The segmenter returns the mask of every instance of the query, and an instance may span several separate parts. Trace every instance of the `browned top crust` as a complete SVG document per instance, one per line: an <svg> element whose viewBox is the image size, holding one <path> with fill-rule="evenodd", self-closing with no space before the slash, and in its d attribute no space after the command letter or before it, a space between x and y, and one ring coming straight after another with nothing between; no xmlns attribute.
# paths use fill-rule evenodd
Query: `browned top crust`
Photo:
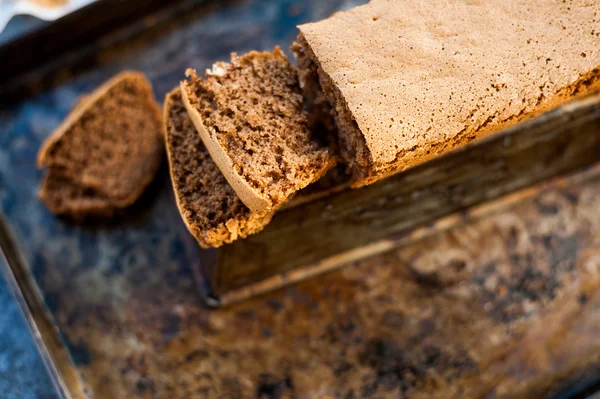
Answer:
<svg viewBox="0 0 600 399"><path fill-rule="evenodd" d="M600 0L516 0L494 1L466 0L451 1L439 0L374 0L367 5L336 14L324 21L302 25L299 28L323 71L338 89L364 137L370 154L373 170L383 172L393 163L397 172L469 140L494 132L524 118L535 115L570 98L599 86L600 42Z"/></svg>

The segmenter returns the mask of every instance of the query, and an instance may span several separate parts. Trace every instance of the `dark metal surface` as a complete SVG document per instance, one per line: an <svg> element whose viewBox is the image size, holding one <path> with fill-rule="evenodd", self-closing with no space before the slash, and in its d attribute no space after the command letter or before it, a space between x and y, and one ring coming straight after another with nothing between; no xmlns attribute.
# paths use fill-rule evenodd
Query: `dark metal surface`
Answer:
<svg viewBox="0 0 600 399"><path fill-rule="evenodd" d="M32 82L29 98L0 108L0 205L26 264L15 274L36 281L29 290L39 289L70 357L64 360L47 333L42 338L74 398L263 398L576 397L598 381L600 308L600 174L597 168L544 189L534 189L494 206L455 216L452 229L443 231L444 223L415 233L415 239L399 250L216 312L203 307L191 270L199 260L199 247L187 232L177 212L164 169L139 204L115 224L74 226L50 216L35 196L41 173L33 167L39 143L55 128L79 96L122 69L139 69L149 74L159 99L180 80L186 66L202 69L231 52L289 46L296 32L294 24L322 18L349 2L276 0L235 3L211 9L199 8L176 20L147 25L149 30L129 41L100 50L95 56Z"/></svg>
<svg viewBox="0 0 600 399"><path fill-rule="evenodd" d="M134 232L140 245L127 247L113 258L89 259L76 247L60 246L58 251L55 243L66 240L63 231L47 249L52 256L41 254L48 263L62 252L64 262L44 267L38 281L57 321L85 390L93 397L224 398L310 398L335 397L362 398L430 397L438 398L582 398L595 391L600 377L600 251L600 165L587 171L457 215L414 233L414 239L399 249L342 270L217 311L204 308L182 256L194 248L173 246L172 236L162 243L164 230L151 234Z"/></svg>
<svg viewBox="0 0 600 399"><path fill-rule="evenodd" d="M67 382L74 387L78 378L70 364L70 358L62 341L57 333L58 329L51 316L42 297L38 287L23 258L18 244L10 233L10 229L4 220L4 216L0 212L0 271L3 275L7 290L11 292L14 300L25 317L25 323L30 335L21 335L22 342L29 344L31 350L37 349L40 356L35 360L40 360L46 368L46 373L42 374L40 369L35 367L25 370L14 369L18 377L13 376L13 384L17 379L25 381L29 378L44 384L46 390L38 393L38 396L56 397L61 399L70 397L66 386ZM17 390L25 388L14 385L10 389ZM51 387L47 382L51 382Z"/></svg>
<svg viewBox="0 0 600 399"><path fill-rule="evenodd" d="M8 399L58 399L55 388L47 374L42 360L36 349L36 344L33 337L28 329L18 304L13 296L6 281L0 272L0 397ZM4 262L0 255L0 263Z"/></svg>
<svg viewBox="0 0 600 399"><path fill-rule="evenodd" d="M41 65L47 65L63 55L85 48L90 51L90 44L98 42L102 36L125 26L130 32L134 29L133 25L138 23L137 29L143 28L143 22L139 24L139 20L144 17L176 5L179 1L174 0L167 2L160 0L98 0L53 22L40 21L33 18L21 18L21 26L29 27L20 35L13 34L11 38L2 40L2 36L11 34L16 28L11 26L7 32L3 32L0 36L0 57L3 61L0 65L0 85L5 85L19 78L25 73L33 71ZM202 3L206 1L187 0L187 4Z"/></svg>

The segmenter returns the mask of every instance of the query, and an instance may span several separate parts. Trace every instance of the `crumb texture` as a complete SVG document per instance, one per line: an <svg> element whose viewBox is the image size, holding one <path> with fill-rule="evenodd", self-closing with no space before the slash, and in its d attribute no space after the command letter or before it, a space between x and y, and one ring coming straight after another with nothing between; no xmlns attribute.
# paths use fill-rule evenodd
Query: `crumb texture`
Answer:
<svg viewBox="0 0 600 399"><path fill-rule="evenodd" d="M162 120L160 109L154 100L150 83L140 73L126 72L109 81L95 92L81 99L66 120L44 144L39 155L40 166L47 166L51 170L42 187L41 198L62 206L49 206L56 213L68 213L69 205L83 201L87 204L95 198L94 204L104 203L107 209L123 208L134 203L154 177L161 163L164 151L161 132ZM61 182L67 185L61 188Z"/></svg>
<svg viewBox="0 0 600 399"><path fill-rule="evenodd" d="M469 0L445 1L374 0L367 5L339 13L324 21L300 26L299 45L315 64L298 63L305 71L300 75L315 78L308 68L317 68L318 83L334 112L340 133L341 151L347 162L353 164L354 186L417 164L435 155L543 112L572 98L600 87L600 0L473 1Z"/></svg>
<svg viewBox="0 0 600 399"><path fill-rule="evenodd" d="M111 217L115 212L115 207L111 199L105 196L101 193L91 188L83 187L70 179L66 173L60 169L52 167L43 180L40 192L40 196L51 212L57 215L68 215L74 220L79 221L83 220L87 217Z"/></svg>
<svg viewBox="0 0 600 399"><path fill-rule="evenodd" d="M180 90L176 89L167 95L165 102L166 141L173 186L180 211L189 230L204 247L215 247L259 231L270 221L272 214L262 215L253 213L243 204L210 156L185 109Z"/></svg>
<svg viewBox="0 0 600 399"><path fill-rule="evenodd" d="M193 75L184 85L190 103L199 113L211 139L217 142L231 160L236 174L273 206L280 204L296 191L317 180L333 165L332 157L322 139L311 132L296 72L280 50L276 49L273 53L252 52L240 57L234 55L230 63L222 63L208 72L204 79Z"/></svg>
<svg viewBox="0 0 600 399"><path fill-rule="evenodd" d="M316 118L320 118L332 136L335 136L336 148L347 167L347 171L352 175L354 180L363 180L367 178L364 173L369 171L372 164L369 150L366 144L364 137L346 104L340 91L314 60L315 56L301 33L293 47L296 56L306 102L308 107Z"/></svg>
<svg viewBox="0 0 600 399"><path fill-rule="evenodd" d="M305 106L309 112L310 124L318 129L320 124L329 132L335 135L336 127L332 106L323 92L321 87L322 83L319 76L319 69L312 59L307 53L309 50L304 39L301 34L298 42L294 42L292 46L292 50L297 61L298 72L301 87L304 98Z"/></svg>

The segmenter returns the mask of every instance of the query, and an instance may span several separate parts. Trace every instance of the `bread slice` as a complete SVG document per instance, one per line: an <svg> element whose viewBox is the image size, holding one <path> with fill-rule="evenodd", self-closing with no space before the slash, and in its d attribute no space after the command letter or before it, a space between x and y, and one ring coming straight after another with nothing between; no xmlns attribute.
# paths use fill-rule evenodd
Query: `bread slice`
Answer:
<svg viewBox="0 0 600 399"><path fill-rule="evenodd" d="M165 139L173 187L178 208L188 229L203 247L216 247L257 232L270 222L273 212L262 214L253 212L244 205L212 159L195 128L185 108L180 89L176 88L167 95L164 103Z"/></svg>
<svg viewBox="0 0 600 399"><path fill-rule="evenodd" d="M164 152L164 145L162 141L162 117L160 108L153 97L151 85L140 72L123 72L107 82L91 94L81 99L58 129L44 142L38 154L38 166L50 168L40 191L40 197L55 214L69 214L80 218L86 215L110 215L117 209L125 208L135 202L154 177L160 165Z"/></svg>
<svg viewBox="0 0 600 399"><path fill-rule="evenodd" d="M181 83L184 102L194 124L213 159L244 204L254 212L264 212L274 209L292 194L318 179L335 164L335 159L321 139L310 131L296 72L279 48L271 52L251 52L242 56L232 55L231 63L218 63L200 79L192 69L187 72L190 79Z"/></svg>
<svg viewBox="0 0 600 399"><path fill-rule="evenodd" d="M510 0L501 1L373 0L369 4L336 14L327 20L298 26L301 32L295 50L306 96L316 110L325 116L332 115L338 128L338 139L341 155L352 171L352 186L358 187L419 164L437 155L546 111L575 97L600 87L600 33L598 12L600 1ZM328 107L323 107L323 98L327 99Z"/></svg>

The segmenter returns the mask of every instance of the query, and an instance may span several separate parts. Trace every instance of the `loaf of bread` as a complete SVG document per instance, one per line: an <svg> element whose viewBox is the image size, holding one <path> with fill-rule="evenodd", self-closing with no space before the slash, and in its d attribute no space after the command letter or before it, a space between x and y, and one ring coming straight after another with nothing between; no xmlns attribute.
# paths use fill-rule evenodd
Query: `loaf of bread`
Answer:
<svg viewBox="0 0 600 399"><path fill-rule="evenodd" d="M216 247L259 231L271 220L273 211L265 214L254 213L244 205L212 159L195 128L185 108L180 89L176 88L166 96L164 107L165 129L165 139L173 187L178 208L188 229L203 247Z"/></svg>
<svg viewBox="0 0 600 399"><path fill-rule="evenodd" d="M251 52L242 56L233 55L230 63L218 63L201 78L192 70L188 70L189 79L181 83L182 95L189 114L212 158L243 203L255 213L269 212L281 204L292 194L318 179L336 163L326 144L310 130L296 71L277 47L273 52Z"/></svg>
<svg viewBox="0 0 600 399"><path fill-rule="evenodd" d="M107 216L134 203L154 177L160 165L164 152L162 137L162 117L160 109L153 96L151 85L140 72L124 72L111 79L91 94L83 98L59 127L43 144L38 154L38 166L50 168L40 189L40 197L53 213L72 216L79 219L89 216Z"/></svg>
<svg viewBox="0 0 600 399"><path fill-rule="evenodd" d="M572 98L600 87L600 0L506 0L502 1L440 0L372 0L370 4L336 14L324 21L301 25L298 42L293 49L297 56L306 97L314 110L337 124L339 149L352 174L352 186L358 187L411 167L437 155L541 113Z"/></svg>

